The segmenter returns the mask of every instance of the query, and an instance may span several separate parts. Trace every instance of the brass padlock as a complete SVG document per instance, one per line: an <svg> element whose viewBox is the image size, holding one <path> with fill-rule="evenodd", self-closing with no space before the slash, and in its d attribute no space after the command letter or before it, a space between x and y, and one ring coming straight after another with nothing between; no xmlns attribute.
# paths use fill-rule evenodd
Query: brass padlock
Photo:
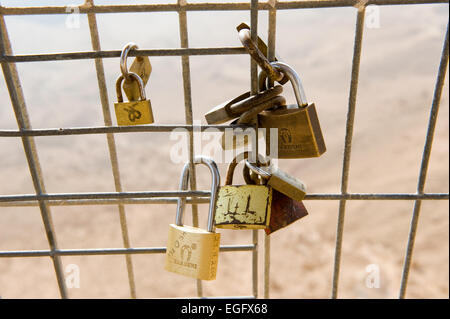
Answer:
<svg viewBox="0 0 450 319"><path fill-rule="evenodd" d="M273 110L267 110L259 114L258 118L260 126L266 128L266 154L272 157L283 158L301 158L318 157L324 153L326 149L316 110L314 103L307 102L299 76L289 65L281 62L271 62L270 64L285 74L289 79L293 87L297 103L297 105L289 105L285 108L281 108ZM278 149L270 150L271 132L270 128L276 128L278 136ZM277 151L277 155L272 153Z"/></svg>
<svg viewBox="0 0 450 319"><path fill-rule="evenodd" d="M177 207L176 224L170 224L166 254L165 270L178 274L203 280L214 280L216 277L220 244L220 234L214 231L214 223L215 207L220 179L219 171L215 162L211 159L206 157L201 156L195 158L195 164L204 164L208 166L212 175L212 183L209 212L207 229L205 230L200 228L183 225L183 214L185 206L185 198L179 198ZM191 163L186 163L183 169L180 184L181 190L187 190Z"/></svg>
<svg viewBox="0 0 450 319"><path fill-rule="evenodd" d="M291 224L300 219L308 215L307 210L302 201L298 201L273 188L272 193L271 211L270 222L267 228L264 229L266 234L268 235ZM249 167L245 164L243 172L244 178L247 184L256 184L267 183L267 181L259 175L253 176L250 173Z"/></svg>
<svg viewBox="0 0 450 319"><path fill-rule="evenodd" d="M265 100L261 102L257 100L255 105L250 109L242 114L237 120L233 121L230 125L248 125L251 127L244 129L240 128L226 129L221 138L221 145L224 150L234 149L242 147L249 143L249 137L256 139L256 130L251 126L255 126L256 124L258 113L270 108L276 107L281 105L285 105L286 101L284 97L280 96L275 96L268 100ZM260 138L263 134L257 136L257 137Z"/></svg>
<svg viewBox="0 0 450 319"><path fill-rule="evenodd" d="M150 124L154 122L153 114L152 112L150 100L146 99L144 87L142 79L135 73L129 72L128 75L132 77L139 83L140 93L140 100L136 101L123 102L123 97L122 92L121 85L124 79L124 75L120 75L116 83L116 90L118 102L114 104L117 121L117 125L131 125Z"/></svg>
<svg viewBox="0 0 450 319"><path fill-rule="evenodd" d="M245 164L247 167L262 178L267 180L267 184L273 188L295 200L299 201L303 200L306 194L306 187L304 183L298 179L284 172L277 167L273 165L265 166L258 166L252 163L247 160Z"/></svg>
<svg viewBox="0 0 450 319"><path fill-rule="evenodd" d="M232 185L232 181L235 168L240 160L248 158L249 152L245 152L238 155L229 165L227 173L226 182L224 186L220 187L216 207L215 223L217 228L238 229L264 229L269 225L271 208L272 190L271 186L261 185Z"/></svg>
<svg viewBox="0 0 450 319"><path fill-rule="evenodd" d="M134 60L130 67L130 72L136 73L142 80L145 87L150 76L152 69L150 61L148 56L137 56ZM129 101L130 100L137 100L140 95L140 91L139 84L135 80L131 78L129 79L125 78L123 85L123 90Z"/></svg>
<svg viewBox="0 0 450 319"><path fill-rule="evenodd" d="M138 46L134 43L131 42L126 44L122 50L120 58L120 67L122 74L125 78L123 85L123 89L129 101L134 101L140 98L140 87L138 82L128 75L130 71L137 74L142 80L145 87L149 79L152 69L152 67L148 56L137 56L134 60L131 66L129 72L127 67L127 60L129 52L134 49L138 49Z"/></svg>

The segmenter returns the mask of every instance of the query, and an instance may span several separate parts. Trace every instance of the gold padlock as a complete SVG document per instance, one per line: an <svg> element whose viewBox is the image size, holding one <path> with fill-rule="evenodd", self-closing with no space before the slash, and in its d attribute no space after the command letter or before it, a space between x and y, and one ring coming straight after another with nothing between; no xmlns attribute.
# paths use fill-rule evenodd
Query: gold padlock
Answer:
<svg viewBox="0 0 450 319"><path fill-rule="evenodd" d="M137 56L134 60L130 67L130 72L136 73L142 80L145 87L149 79L152 69L152 67L148 56ZM123 90L129 101L130 100L137 100L140 95L140 90L139 85L134 79L130 78L128 80L125 76L125 80L123 84Z"/></svg>
<svg viewBox="0 0 450 319"><path fill-rule="evenodd" d="M269 224L270 220L272 193L272 187L264 185L232 185L232 181L235 168L240 160L248 158L250 152L243 152L236 157L230 164L227 173L225 186L220 187L216 207L215 223L217 228L238 229L265 229Z"/></svg>
<svg viewBox="0 0 450 319"><path fill-rule="evenodd" d="M209 158L200 156L195 158L195 164L204 164L208 166L212 175L212 185L208 221L207 229L205 230L200 228L183 225L183 214L185 206L185 198L179 198L177 208L176 223L170 225L167 246L165 268L168 271L202 280L214 280L216 277L220 244L220 234L214 232L214 223L215 207L220 179L219 171L215 162ZM186 163L183 169L180 184L181 190L187 190L190 171L190 163Z"/></svg>
<svg viewBox="0 0 450 319"><path fill-rule="evenodd" d="M123 89L129 101L134 101L139 99L141 90L138 81L129 76L129 72L127 66L127 60L129 52L134 49L138 49L138 46L134 42L129 42L123 47L120 58L120 67L122 74L125 78L123 85ZM130 71L137 74L143 81L144 87L147 83L151 73L152 69L150 61L148 56L137 56L134 60L130 68Z"/></svg>
<svg viewBox="0 0 450 319"><path fill-rule="evenodd" d="M116 91L118 102L114 103L115 111L116 116L118 125L131 125L150 124L154 122L153 114L152 112L150 100L146 99L145 91L142 79L136 74L128 71L128 75L133 78L139 83L140 93L140 100L136 101L123 102L123 97L122 92L121 85L124 79L124 75L120 75L116 83Z"/></svg>
<svg viewBox="0 0 450 319"><path fill-rule="evenodd" d="M274 232L283 228L308 215L308 212L302 201L299 201L292 198L273 188L272 193L271 211L270 222L267 228L263 229L267 235L269 235ZM251 175L248 165L245 165L243 171L244 178L247 184L267 184L267 179L262 178L259 174L252 172Z"/></svg>
<svg viewBox="0 0 450 319"><path fill-rule="evenodd" d="M288 77L293 87L297 103L297 105L289 105L285 108L280 108L273 110L267 110L259 114L258 118L260 126L266 128L266 154L272 157L283 158L301 158L318 157L326 151L326 147L314 103L308 103L298 74L287 64L280 62L271 62L270 64L275 68L277 68ZM277 129L278 148L275 150L270 149L271 135L271 128Z"/></svg>

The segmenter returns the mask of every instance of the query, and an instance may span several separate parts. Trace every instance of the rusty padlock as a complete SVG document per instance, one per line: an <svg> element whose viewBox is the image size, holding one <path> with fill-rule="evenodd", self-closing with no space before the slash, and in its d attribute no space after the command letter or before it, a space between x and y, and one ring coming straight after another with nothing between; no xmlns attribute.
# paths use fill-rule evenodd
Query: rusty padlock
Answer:
<svg viewBox="0 0 450 319"><path fill-rule="evenodd" d="M240 229L264 229L268 227L270 219L272 195L272 187L264 185L233 185L233 175L238 162L249 157L249 152L243 152L236 157L230 164L228 168L225 185L220 187L216 207L215 223L217 228Z"/></svg>
<svg viewBox="0 0 450 319"><path fill-rule="evenodd" d="M215 162L209 158L200 156L195 158L195 164L204 164L208 166L212 175L212 183L207 229L205 230L200 228L183 225L183 214L185 206L185 198L179 198L177 208L176 223L170 225L167 245L165 269L168 271L202 280L214 280L216 277L220 244L220 234L214 231L214 221L217 193L220 183L220 178L219 171ZM190 171L190 163L186 163L183 169L180 184L181 190L187 190Z"/></svg>

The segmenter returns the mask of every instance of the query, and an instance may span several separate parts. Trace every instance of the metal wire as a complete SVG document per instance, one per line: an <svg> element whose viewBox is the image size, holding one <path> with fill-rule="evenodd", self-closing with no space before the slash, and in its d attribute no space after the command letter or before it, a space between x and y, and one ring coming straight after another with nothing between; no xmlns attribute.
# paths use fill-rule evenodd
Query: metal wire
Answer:
<svg viewBox="0 0 450 319"><path fill-rule="evenodd" d="M437 78L434 93L429 119L425 145L424 146L423 155L420 170L417 191L418 194L423 194L427 175L428 168L432 145L438 114L445 77L448 65L449 53L449 27L447 24L447 31L445 36L443 49ZM409 273L411 265L413 251L416 234L422 201L420 198L415 201L409 235L406 254L404 264L401 284L399 296L401 298L405 297Z"/></svg>
<svg viewBox="0 0 450 319"><path fill-rule="evenodd" d="M102 59L96 57L95 63L99 89L105 126L112 126L112 122L109 107L109 103L103 63ZM118 160L114 135L110 133L106 134L115 187L116 192L122 192ZM100 51L101 49L96 17L94 13L87 13L93 51ZM125 208L123 203L118 203L119 217L121 229L123 244L125 248L130 248L130 242L128 232L127 222ZM131 256L127 255L126 258L126 262L131 298L136 299L136 294L135 281ZM93 6L95 2L92 0L87 0L85 4Z"/></svg>
<svg viewBox="0 0 450 319"><path fill-rule="evenodd" d="M254 298L258 298L258 247L259 243L258 230L252 230L252 242L254 246L254 249L252 253L252 286L253 294ZM258 32L258 7L259 3L258 0L250 0L250 17L251 37L253 41L257 42ZM257 64L254 60L249 57L250 61L250 91L252 95L257 94L259 90L258 89L258 68ZM254 154L259 154L258 145L258 124L256 120L256 125L255 130L256 134L256 138L252 140L252 150L256 153ZM258 156L256 156L256 160L258 161Z"/></svg>
<svg viewBox="0 0 450 319"><path fill-rule="evenodd" d="M92 255L126 255L128 256L132 254L161 254L166 252L166 247L141 247L139 248L112 248L90 249L75 249L41 250L4 251L0 251L0 257L24 257L67 256ZM223 252L248 251L253 251L254 247L253 245L224 245L220 247L220 251Z"/></svg>
<svg viewBox="0 0 450 319"><path fill-rule="evenodd" d="M54 136L73 135L96 134L124 133L149 132L171 132L177 129L181 129L187 132L193 132L197 131L200 132L216 130L218 132L222 132L229 128L240 128L244 129L249 127L249 125L170 125L138 125L134 126L115 126L93 127L66 128L44 129L34 129L12 130L0 130L0 137L20 137L43 136Z"/></svg>
<svg viewBox="0 0 450 319"><path fill-rule="evenodd" d="M341 187L341 193L345 195L348 189L348 180L353 133L354 122L356 106L356 98L358 86L358 82L360 62L362 47L362 42L364 26L365 6L363 6L358 8L357 15L353 58L352 65L351 82L349 98L349 104L347 116L345 142L342 174ZM336 241L334 265L332 292L332 298L337 298L337 294L339 279L339 275L341 260L341 252L342 248L344 220L345 216L346 199L342 198L339 203L339 210L336 237Z"/></svg>
<svg viewBox="0 0 450 319"><path fill-rule="evenodd" d="M31 125L29 119L24 97L21 87L18 72L14 64L2 63L2 69L9 93L14 112L19 129L31 129ZM34 140L32 137L22 137L22 142L27 161L33 184L35 190L37 195L45 194L46 192L39 161ZM46 235L51 251L56 251L58 247L50 209L44 200L40 200L39 203L42 221L45 229ZM52 255L51 257L55 271L57 279L60 294L62 298L67 298L67 293L64 277L62 270L62 265L59 256ZM0 53L3 55L12 51L3 15L0 14Z"/></svg>
<svg viewBox="0 0 450 319"><path fill-rule="evenodd" d="M186 123L192 125L193 121L192 95L190 75L190 60L188 55L184 55L181 57L185 107L185 117ZM179 18L180 44L181 48L185 49L189 48L187 21L187 15L184 9L187 5L187 0L178 0L177 3L180 7L178 14ZM194 164L194 138L192 130L189 134L189 156L190 170L192 173L189 177L192 191L196 189L196 168ZM196 204L192 204L192 223L194 227L198 227L198 208ZM197 292L198 297L203 297L203 286L201 280L196 280Z"/></svg>
<svg viewBox="0 0 450 319"><path fill-rule="evenodd" d="M406 252L399 297L405 297L422 200L449 200L449 193L425 193L424 189L438 111L448 63L448 26L434 93L418 182L417 193L370 194L358 193L348 193L348 183L360 60L361 56L365 9L366 5L391 5L448 3L448 0L319 0L279 2L275 0L264 2L253 0L243 3L188 3L184 0L178 0L176 4L122 5L95 5L93 0L87 0L78 7L80 14L87 14L93 51L18 55L12 53L4 16L17 15L67 14L65 6L25 7L0 7L0 61L18 126L18 130L0 130L0 137L21 137L36 194L0 195L0 207L15 207L38 206L40 210L50 250L0 251L0 257L51 257L53 264L61 297L68 298L61 266L60 256L125 254L127 266L131 298L136 298L136 293L131 255L165 253L165 247L130 247L126 222L125 204L176 204L179 197L186 198L186 202L192 204L193 224L198 225L197 204L209 203L210 191L196 190L195 174L191 174L191 191L124 192L121 185L114 134L141 132L170 132L175 129L184 129L189 135L189 159L193 162L194 155L193 132L211 130L224 131L230 125L193 125L193 111L189 56L247 54L243 47L189 48L187 22L187 11L226 11L245 10L250 12L251 20L252 39L256 41L258 30L258 11L268 10L268 60L273 61L275 57L276 17L277 10L342 7L358 7L357 14L345 141L341 185L341 194L308 194L304 200L339 200L339 207L333 276L332 297L337 299L343 239L346 200L415 200ZM179 17L180 39L180 49L144 49L131 51L129 56L181 56L185 109L185 124L171 125L112 126L102 58L120 57L121 50L102 51L96 21L96 14L128 12L177 12ZM94 59L105 126L95 127L32 129L28 115L15 63L69 60ZM93 193L50 194L46 192L34 140L35 136L85 135L83 134L106 134L116 192ZM78 249L58 249L49 207L62 205L118 205L124 248ZM252 231L252 244L245 245L221 246L220 252L252 251L252 296L241 296L236 298L258 298L258 231ZM264 298L270 297L270 237L264 236ZM257 65L252 61L250 67L252 94L258 92L257 77ZM203 297L202 281L197 281L197 297ZM257 151L257 142L252 148Z"/></svg>
<svg viewBox="0 0 450 319"><path fill-rule="evenodd" d="M77 7L80 13L120 13L143 12L164 12L195 11L238 11L251 10L251 2L244 2L242 3L188 3L184 5L179 3L173 4L110 5L89 6L84 4ZM310 8L352 7L360 4L361 0L315 0L303 1L295 1L277 2L275 8L279 10ZM31 15L54 14L67 14L66 7L56 6L44 6L42 7L1 7L0 13L4 15ZM368 0L363 2L367 5L394 5L419 4L448 3L448 0ZM270 1L258 3L257 10L269 10L272 8Z"/></svg>
<svg viewBox="0 0 450 319"><path fill-rule="evenodd" d="M161 197L165 201L167 197L209 197L210 191L198 191L163 191L141 192L129 192L81 193L38 194L14 195L0 195L0 203L5 202L17 202L45 200L50 201L66 201L71 200L75 201L95 200L135 200L148 198L154 200ZM305 200L394 200L449 200L449 193L408 194L347 194L306 194ZM151 203L159 204L161 202L155 201ZM140 200L137 204L142 203Z"/></svg>

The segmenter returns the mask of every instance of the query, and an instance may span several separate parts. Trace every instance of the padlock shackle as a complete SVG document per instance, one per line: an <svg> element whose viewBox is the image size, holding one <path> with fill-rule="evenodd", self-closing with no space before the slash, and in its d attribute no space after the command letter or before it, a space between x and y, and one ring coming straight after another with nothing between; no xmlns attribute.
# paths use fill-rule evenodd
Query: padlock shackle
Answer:
<svg viewBox="0 0 450 319"><path fill-rule="evenodd" d="M270 178L272 175L271 173L266 171L259 166L255 165L256 164L249 162L247 159L245 163L245 164L249 169L263 178L266 179ZM265 166L269 166L267 165L262 165Z"/></svg>
<svg viewBox="0 0 450 319"><path fill-rule="evenodd" d="M138 49L138 47L135 43L131 42L129 42L123 47L120 58L120 67L122 75L128 80L130 79L131 72L128 72L127 64L127 60L129 52L134 49Z"/></svg>
<svg viewBox="0 0 450 319"><path fill-rule="evenodd" d="M269 108L282 106L286 104L286 99L282 96L276 96L271 99L254 106L249 110L243 113L240 117L236 123L237 124L248 124L260 113L265 110Z"/></svg>
<svg viewBox="0 0 450 319"><path fill-rule="evenodd" d="M266 182L270 179L271 175L268 172L264 171L259 167L248 161L246 161L246 163L243 168L243 175L244 179L247 184L253 185L257 184L256 180L255 180L254 176L261 177L261 179L257 181L260 185L261 183L264 185L268 183ZM269 161L265 163L261 163L258 165L263 166L267 166L271 165L270 160L269 158ZM255 167L258 169L254 170L253 168L250 172L250 167ZM247 163L251 164L252 165L248 165ZM252 177L251 173L254 174Z"/></svg>
<svg viewBox="0 0 450 319"><path fill-rule="evenodd" d="M181 177L180 182L180 190L187 190L188 188L191 166L199 164L203 164L207 166L210 170L212 176L211 183L211 192L209 210L207 225L207 232L214 232L215 207L217 198L217 195L220 183L220 175L219 170L215 162L210 158L203 156L198 156L194 158L194 163L186 163L183 168ZM183 216L186 200L183 196L183 198L179 197L177 202L176 225L183 226Z"/></svg>
<svg viewBox="0 0 450 319"><path fill-rule="evenodd" d="M138 83L139 87L141 101L142 101L146 100L146 96L144 87L144 83L140 76L138 74L131 72L128 73L129 76L134 78ZM122 83L124 79L124 75L120 75L117 80L116 83L116 93L119 104L123 102L122 87Z"/></svg>
<svg viewBox="0 0 450 319"><path fill-rule="evenodd" d="M247 151L246 151L237 155L229 165L227 172L226 178L225 185L232 185L233 181L233 177L235 169L239 162L243 160L247 160L247 162L249 158L254 159L253 152ZM258 158L259 162L266 164L268 163L264 157L260 154L258 154Z"/></svg>
<svg viewBox="0 0 450 319"><path fill-rule="evenodd" d="M270 100L282 93L283 88L280 84L276 86L268 89L258 93L252 96L249 91L241 95L227 103L224 108L229 115L237 117L241 115L245 112L259 104Z"/></svg>
<svg viewBox="0 0 450 319"><path fill-rule="evenodd" d="M273 67L278 69L287 76L292 85L295 95L297 103L300 108L305 107L308 105L307 99L299 76L295 70L287 64L286 63L275 61L277 62L272 62L270 63Z"/></svg>

